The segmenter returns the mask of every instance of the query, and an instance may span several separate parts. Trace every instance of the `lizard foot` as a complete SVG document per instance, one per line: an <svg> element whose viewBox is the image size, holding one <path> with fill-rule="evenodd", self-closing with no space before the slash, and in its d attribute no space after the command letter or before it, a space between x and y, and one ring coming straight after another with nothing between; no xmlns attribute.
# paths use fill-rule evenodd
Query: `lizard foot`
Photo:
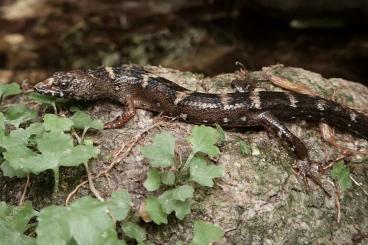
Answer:
<svg viewBox="0 0 368 245"><path fill-rule="evenodd" d="M306 159L304 160L296 160L295 165L294 163L293 167L297 175L301 176L303 180L307 192L310 192L310 187L308 182L308 178L309 179L318 186L322 189L325 194L326 195L330 198L331 198L331 194L324 188L322 183L319 178L312 173L312 163L310 160Z"/></svg>

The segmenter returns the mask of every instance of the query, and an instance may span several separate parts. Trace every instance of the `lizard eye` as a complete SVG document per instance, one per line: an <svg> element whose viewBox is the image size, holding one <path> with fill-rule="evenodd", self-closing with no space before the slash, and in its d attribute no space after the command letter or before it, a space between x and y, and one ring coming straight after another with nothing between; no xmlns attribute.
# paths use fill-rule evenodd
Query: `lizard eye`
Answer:
<svg viewBox="0 0 368 245"><path fill-rule="evenodd" d="M62 89L67 89L69 87L70 83L66 82L62 82L59 84L59 88Z"/></svg>

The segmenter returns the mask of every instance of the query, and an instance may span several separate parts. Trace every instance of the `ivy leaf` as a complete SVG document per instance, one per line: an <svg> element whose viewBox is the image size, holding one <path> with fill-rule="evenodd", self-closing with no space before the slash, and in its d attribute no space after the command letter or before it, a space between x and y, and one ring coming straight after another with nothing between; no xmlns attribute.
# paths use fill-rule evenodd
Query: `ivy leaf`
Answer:
<svg viewBox="0 0 368 245"><path fill-rule="evenodd" d="M19 147L25 147L25 145L27 141L28 138L26 130L22 129L23 128L19 128L15 130L12 130L8 136L3 135L1 136L0 137L0 147L2 147L9 151Z"/></svg>
<svg viewBox="0 0 368 245"><path fill-rule="evenodd" d="M202 186L211 187L214 185L213 179L219 177L221 177L224 173L224 166L217 166L213 164L207 164L206 160L202 158L198 157L194 157L191 161L190 164L190 174L191 180L196 182Z"/></svg>
<svg viewBox="0 0 368 245"><path fill-rule="evenodd" d="M37 114L36 111L32 110L25 106L21 104L15 104L10 107L7 110L5 114L6 119L6 123L7 123L14 125L17 129L19 126L19 125L35 118Z"/></svg>
<svg viewBox="0 0 368 245"><path fill-rule="evenodd" d="M173 194L173 197L175 200L184 201L189 198L192 198L193 196L194 190L192 186L188 185L181 185L183 186L176 187L176 188L172 190Z"/></svg>
<svg viewBox="0 0 368 245"><path fill-rule="evenodd" d="M192 145L192 149L194 153L201 152L208 154L208 155L213 157L219 155L220 151L219 150L215 145L219 138L219 134L218 131L213 128L204 126L205 125L200 125L202 126L194 126L193 128L190 136L188 136L188 140L191 144Z"/></svg>
<svg viewBox="0 0 368 245"><path fill-rule="evenodd" d="M74 124L73 126L74 128L83 129L93 128L98 130L103 128L103 124L102 122L98 120L94 120L86 113L82 111L78 110L77 110L71 118Z"/></svg>
<svg viewBox="0 0 368 245"><path fill-rule="evenodd" d="M31 203L29 202L24 203L23 206L17 207L19 206L9 206L4 202L0 202L0 230L1 244L26 244L24 245L36 244L35 239L24 235L23 232L29 228L28 221L33 217L37 215L37 213L32 207Z"/></svg>
<svg viewBox="0 0 368 245"><path fill-rule="evenodd" d="M186 200L192 197L194 191L192 187L188 185L183 185L171 190L166 191L162 194L160 195L158 199L161 205L163 210L166 214L170 214L171 212L175 211L175 214L178 219L183 219L186 215L190 213L190 203Z"/></svg>
<svg viewBox="0 0 368 245"><path fill-rule="evenodd" d="M54 107L53 108L55 113L57 113L57 107L56 109L57 104L65 103L66 101L65 99L53 97L51 96L42 95L38 93L31 93L29 96L31 99L41 104L42 104Z"/></svg>
<svg viewBox="0 0 368 245"><path fill-rule="evenodd" d="M174 185L175 181L175 177L176 178L174 173L172 172L164 172L160 174L161 182L164 184L169 186Z"/></svg>
<svg viewBox="0 0 368 245"><path fill-rule="evenodd" d="M88 161L88 160L97 156L99 152L96 147L83 145L73 146L73 140L70 135L59 132L47 132L37 139L37 147L41 154L37 154L31 151L27 148L28 150L21 148L14 151L5 152L4 157L8 162L10 166L15 170L22 170L26 172L31 172L37 174L48 169L56 169L60 166L75 166ZM19 150L24 155L19 158Z"/></svg>
<svg viewBox="0 0 368 245"><path fill-rule="evenodd" d="M149 215L152 220L157 224L168 224L167 215L162 209L160 203L156 197L149 197L145 199L145 204L144 208L145 210Z"/></svg>
<svg viewBox="0 0 368 245"><path fill-rule="evenodd" d="M332 178L338 182L343 192L351 188L352 184L350 177L350 173L348 168L347 168L343 162L344 161L340 161L334 165L332 171L331 169L331 174Z"/></svg>
<svg viewBox="0 0 368 245"><path fill-rule="evenodd" d="M8 96L20 94L21 92L20 86L16 83L11 83L9 84L0 84L0 98L1 100Z"/></svg>
<svg viewBox="0 0 368 245"><path fill-rule="evenodd" d="M27 201L21 206L9 206L4 202L0 202L0 219L2 219L7 222L7 225L22 233L28 229L29 227L28 223L32 217L36 216L38 214L33 208L31 202Z"/></svg>
<svg viewBox="0 0 368 245"><path fill-rule="evenodd" d="M32 136L33 135L40 135L44 132L45 128L44 130L44 124L36 122L37 123L31 123L26 129L25 128L26 132L28 138Z"/></svg>
<svg viewBox="0 0 368 245"><path fill-rule="evenodd" d="M222 142L226 140L225 133L221 126L217 123L215 124L216 128L216 129L219 135L219 141Z"/></svg>
<svg viewBox="0 0 368 245"><path fill-rule="evenodd" d="M252 150L251 152L251 147L245 142L243 140L239 140L239 145L241 154L243 155L247 155L251 154Z"/></svg>
<svg viewBox="0 0 368 245"><path fill-rule="evenodd" d="M162 167L164 168L172 165L174 160L174 155L175 139L173 135L171 133L167 132L161 132L163 133L156 134L153 138L153 143L150 145L146 146L141 149L142 154L150 161L150 165L155 168Z"/></svg>
<svg viewBox="0 0 368 245"><path fill-rule="evenodd" d="M0 114L0 136L4 134L5 130L5 117L3 113L1 111Z"/></svg>
<svg viewBox="0 0 368 245"><path fill-rule="evenodd" d="M107 242L110 244L118 244L117 235L115 229L115 224L108 213L106 204L90 197L83 197L74 202L70 207L50 206L42 209L38 218L38 225L36 229L37 233L37 240L38 244L70 244L73 240L80 245L106 244Z"/></svg>
<svg viewBox="0 0 368 245"><path fill-rule="evenodd" d="M144 187L149 191L154 191L158 189L159 189L160 185L160 174L157 169L149 169L147 173L147 178L144 182Z"/></svg>
<svg viewBox="0 0 368 245"><path fill-rule="evenodd" d="M194 232L193 239L191 243L191 245L207 245L219 240L224 236L224 233L220 228L213 224L201 221L195 221L194 224Z"/></svg>
<svg viewBox="0 0 368 245"><path fill-rule="evenodd" d="M72 120L68 118L62 117L52 114L46 114L44 117L44 127L46 131L53 131L58 132L69 131L72 125L73 125L73 121Z"/></svg>
<svg viewBox="0 0 368 245"><path fill-rule="evenodd" d="M122 225L122 228L125 234L129 237L137 241L139 244L146 240L146 234L145 230L136 224L131 222L127 222Z"/></svg>
<svg viewBox="0 0 368 245"><path fill-rule="evenodd" d="M36 245L36 240L33 238L27 236L13 228L9 226L7 222L4 220L0 219L0 231L1 243L4 244L12 244L31 245Z"/></svg>
<svg viewBox="0 0 368 245"><path fill-rule="evenodd" d="M113 191L112 196L108 204L109 209L112 214L117 221L120 221L125 219L128 214L130 210L131 204L131 199L128 192L124 190L125 191L114 192Z"/></svg>
<svg viewBox="0 0 368 245"><path fill-rule="evenodd" d="M21 178L25 177L27 173L22 170L15 170L9 165L8 161L3 161L0 167L0 168L3 173L4 176L12 178L12 177L16 177Z"/></svg>

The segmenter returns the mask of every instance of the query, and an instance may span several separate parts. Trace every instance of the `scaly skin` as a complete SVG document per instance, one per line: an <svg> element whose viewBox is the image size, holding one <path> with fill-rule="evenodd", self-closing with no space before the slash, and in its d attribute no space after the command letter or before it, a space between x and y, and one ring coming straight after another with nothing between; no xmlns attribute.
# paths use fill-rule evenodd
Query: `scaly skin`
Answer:
<svg viewBox="0 0 368 245"><path fill-rule="evenodd" d="M262 126L273 132L279 137L288 142L297 159L295 167L303 177L308 177L317 182L316 178L310 173L310 163L308 151L303 142L290 132L280 121L300 119L325 122L331 125L339 127L368 140L368 117L361 113L335 102L318 97L289 92L275 92L250 90L244 82L235 81L234 86L238 91L233 93L219 94L200 93L188 90L164 78L155 75L138 66L127 65L120 67L108 67L84 70L76 70L68 72L58 72L49 78L35 86L35 90L41 94L86 101L101 99L107 99L121 102L126 108L125 112L115 120L106 124L105 128L109 129L121 127L135 115L135 109L140 108L153 111L161 112L167 115L174 116L185 122L197 124L209 124L218 123L225 127L239 127Z"/></svg>

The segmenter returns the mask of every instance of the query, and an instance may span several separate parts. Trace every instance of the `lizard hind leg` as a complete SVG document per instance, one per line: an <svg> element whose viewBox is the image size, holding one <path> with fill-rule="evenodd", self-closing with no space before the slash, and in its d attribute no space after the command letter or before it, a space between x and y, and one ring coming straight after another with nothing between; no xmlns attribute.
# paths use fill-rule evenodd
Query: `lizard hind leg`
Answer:
<svg viewBox="0 0 368 245"><path fill-rule="evenodd" d="M255 120L259 125L263 126L266 130L270 131L289 144L291 149L296 156L296 161L293 167L297 174L302 177L308 192L309 189L308 180L309 179L316 184L323 190L326 195L330 197L330 195L323 186L319 179L312 173L311 166L311 162L308 151L306 147L302 141L291 132L274 116L269 111L265 111L256 116L255 115Z"/></svg>
<svg viewBox="0 0 368 245"><path fill-rule="evenodd" d="M122 127L134 117L136 113L134 103L132 100L128 100L122 104L126 105L125 106L125 111L119 116L112 121L109 122L104 125L104 129L113 129L120 128Z"/></svg>

